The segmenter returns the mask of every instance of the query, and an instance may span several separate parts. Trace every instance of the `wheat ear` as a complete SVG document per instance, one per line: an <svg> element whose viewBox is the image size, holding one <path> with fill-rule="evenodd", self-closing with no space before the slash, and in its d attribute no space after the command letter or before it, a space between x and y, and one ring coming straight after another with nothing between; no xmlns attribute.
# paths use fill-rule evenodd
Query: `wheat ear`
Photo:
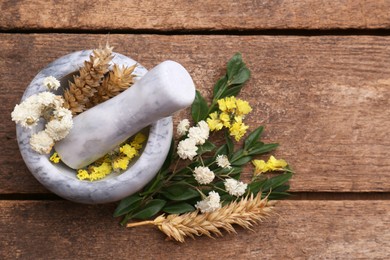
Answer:
<svg viewBox="0 0 390 260"><path fill-rule="evenodd" d="M134 82L134 77L133 73L135 68L136 68L136 64L130 67L121 66L121 67L116 64L114 64L112 71L110 71L108 75L104 78L102 83L98 90L94 95L91 100L91 106L93 106L103 102L119 94L131 86Z"/></svg>
<svg viewBox="0 0 390 260"><path fill-rule="evenodd" d="M233 224L235 224L250 230L253 225L263 221L267 217L269 216L273 207L273 204L269 202L267 198L262 199L260 192L257 196L253 196L253 194L242 199L243 200L233 202L225 206L214 212L202 214L197 211L180 215L173 214L165 216L166 215L161 215L153 220L133 223L129 223L126 227L132 227L144 225L155 225L170 238L180 242L184 242L186 237L190 237L194 239L197 236L205 235L211 238L213 235L222 236L221 229L225 230L229 233L236 233Z"/></svg>
<svg viewBox="0 0 390 260"><path fill-rule="evenodd" d="M86 105L90 102L90 98L96 93L98 88L99 88L104 76L109 70L109 64L113 57L112 52L112 47L106 45L106 47L94 50L90 57L89 61L85 61L83 66L79 70L79 75L73 77L74 82L69 82L69 89L64 91L65 106L72 111L73 115L83 112L87 109Z"/></svg>

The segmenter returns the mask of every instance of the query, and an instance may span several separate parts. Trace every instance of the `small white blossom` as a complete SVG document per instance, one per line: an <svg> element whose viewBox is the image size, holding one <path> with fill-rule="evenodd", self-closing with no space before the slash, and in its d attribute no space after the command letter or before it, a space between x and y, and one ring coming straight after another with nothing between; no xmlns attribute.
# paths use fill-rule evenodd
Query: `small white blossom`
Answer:
<svg viewBox="0 0 390 260"><path fill-rule="evenodd" d="M60 87L60 83L55 77L51 76L48 77L47 77L43 80L43 84L50 90L56 90Z"/></svg>
<svg viewBox="0 0 390 260"><path fill-rule="evenodd" d="M220 167L224 168L231 169L231 165L226 155L218 155L216 159L217 165Z"/></svg>
<svg viewBox="0 0 390 260"><path fill-rule="evenodd" d="M214 180L215 176L214 172L212 171L207 167L199 166L194 169L194 176L196 181L200 184L208 184L212 182Z"/></svg>
<svg viewBox="0 0 390 260"><path fill-rule="evenodd" d="M30 144L33 150L41 154L49 154L54 144L54 140L44 131L41 131L37 133L32 135L30 140Z"/></svg>
<svg viewBox="0 0 390 260"><path fill-rule="evenodd" d="M177 134L180 136L182 136L186 134L189 129L190 125L190 123L188 119L184 119L180 121L177 127Z"/></svg>
<svg viewBox="0 0 390 260"><path fill-rule="evenodd" d="M11 112L12 121L16 122L16 123L21 125L26 128L31 128L37 124L41 115L41 108L39 104L28 105L28 103L21 103L20 105L16 105L12 113Z"/></svg>
<svg viewBox="0 0 390 260"><path fill-rule="evenodd" d="M242 196L245 192L247 188L248 185L240 181L238 181L234 179L226 179L224 183L225 189L230 195L237 196Z"/></svg>
<svg viewBox="0 0 390 260"><path fill-rule="evenodd" d="M221 208L220 197L218 193L214 191L211 191L206 198L201 201L197 202L195 205L195 207L201 211L203 213L213 212Z"/></svg>
<svg viewBox="0 0 390 260"><path fill-rule="evenodd" d="M193 160L193 159L197 154L196 152L198 148L196 145L196 144L195 140L188 138L187 139L180 141L177 148L177 152L180 158L183 159L187 159Z"/></svg>
<svg viewBox="0 0 390 260"><path fill-rule="evenodd" d="M189 135L188 133L189 138L193 139L195 140L197 145L201 145L205 143L205 142L209 137L209 129L208 124L204 121L203 120L199 122L198 123L196 127L191 127L189 130Z"/></svg>
<svg viewBox="0 0 390 260"><path fill-rule="evenodd" d="M57 110L54 112L55 118L47 123L45 131L54 141L58 141L64 139L69 133L73 125L72 115L70 110L64 108L60 108L59 111Z"/></svg>

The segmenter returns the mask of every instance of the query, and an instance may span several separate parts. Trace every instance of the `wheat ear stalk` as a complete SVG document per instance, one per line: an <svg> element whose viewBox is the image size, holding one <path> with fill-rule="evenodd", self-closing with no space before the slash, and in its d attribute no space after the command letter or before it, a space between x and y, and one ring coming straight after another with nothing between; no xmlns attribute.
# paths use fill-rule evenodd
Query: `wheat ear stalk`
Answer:
<svg viewBox="0 0 390 260"><path fill-rule="evenodd" d="M102 83L98 90L92 98L90 106L93 106L103 102L119 94L131 86L134 82L134 77L133 73L135 68L136 68L136 64L130 67L121 66L121 67L116 64L114 64L112 71L110 71L108 75L104 78Z"/></svg>
<svg viewBox="0 0 390 260"><path fill-rule="evenodd" d="M267 197L262 200L260 192L257 196L253 196L253 194L242 199L243 200L233 202L225 206L214 212L202 214L197 211L180 215L173 214L165 216L166 215L161 215L153 220L133 223L129 223L126 227L132 227L144 225L154 225L156 226L171 239L181 242L185 242L185 237L190 237L194 239L197 236L205 235L209 237L213 237L213 235L222 236L221 230L225 230L229 233L236 233L233 224L238 225L246 229L251 229L252 226L261 222L270 215L273 207L273 204L269 202Z"/></svg>
<svg viewBox="0 0 390 260"><path fill-rule="evenodd" d="M105 74L109 72L109 64L113 57L112 52L112 47L106 45L105 47L94 50L90 57L89 61L85 61L83 66L79 70L79 75L73 77L74 82L69 82L69 89L64 91L65 107L71 110L74 115L80 113L84 111L88 108L87 106L90 102L90 100L98 90L103 79Z"/></svg>

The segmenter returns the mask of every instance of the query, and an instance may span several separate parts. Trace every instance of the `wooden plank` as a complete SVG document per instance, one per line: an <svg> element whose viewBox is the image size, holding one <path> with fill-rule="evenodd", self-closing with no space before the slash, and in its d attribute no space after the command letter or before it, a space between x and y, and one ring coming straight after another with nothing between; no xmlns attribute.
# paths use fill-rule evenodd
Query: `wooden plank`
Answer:
<svg viewBox="0 0 390 260"><path fill-rule="evenodd" d="M164 31L179 30L247 30L280 29L341 29L352 28L359 29L390 28L390 1L365 0L347 1L306 0L262 1L243 0L238 2L233 0L211 1L176 1L172 0L164 1L104 1L100 0L91 2L87 0L75 1L68 0L62 1L38 1L28 0L16 1L0 0L2 14L0 18L0 29L42 29L131 30L160 30Z"/></svg>
<svg viewBox="0 0 390 260"><path fill-rule="evenodd" d="M0 226L3 236L0 242L0 255L2 259L83 259L87 258L144 259L182 259L184 255L199 259L271 259L319 259L388 259L390 255L390 217L390 201L283 201L277 207L277 214L259 226L255 226L253 232L238 228L238 235L227 235L215 240L205 237L200 237L195 240L188 239L185 245L170 241L164 241L165 236L153 227L143 227L128 229L119 226L118 221L112 218L113 205L87 206L65 202L31 201L0 201Z"/></svg>
<svg viewBox="0 0 390 260"><path fill-rule="evenodd" d="M0 193L37 193L46 192L28 172L19 154L15 138L15 126L10 120L10 114L14 106L19 100L25 88L40 69L53 60L72 51L91 48L106 42L107 36L118 52L132 57L149 68L166 59L176 60L184 65L192 75L198 89L209 99L213 84L223 73L227 60L237 51L241 51L253 77L241 93L241 98L248 100L253 107L253 113L246 119L252 128L260 124L266 125L264 140L268 142L280 142L281 146L276 153L277 157L285 158L297 172L292 181L292 191L299 192L313 191L336 192L390 192L390 140L387 135L390 128L390 52L389 37L360 36L288 37L280 36L201 36L113 35L70 35L66 34L40 35L3 34L0 40L0 69L2 77L0 103L0 138L2 142L0 162ZM175 115L176 122L189 114L183 111Z"/></svg>

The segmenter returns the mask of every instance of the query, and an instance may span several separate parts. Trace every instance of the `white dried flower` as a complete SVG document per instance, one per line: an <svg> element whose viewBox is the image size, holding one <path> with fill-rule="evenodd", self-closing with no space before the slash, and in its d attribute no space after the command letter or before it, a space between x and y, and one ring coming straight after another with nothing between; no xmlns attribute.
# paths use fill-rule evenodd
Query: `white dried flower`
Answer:
<svg viewBox="0 0 390 260"><path fill-rule="evenodd" d="M73 121L71 116L65 116L61 118L57 118L50 121L46 124L45 132L55 141L58 141L64 139L69 133L73 125Z"/></svg>
<svg viewBox="0 0 390 260"><path fill-rule="evenodd" d="M215 176L214 172L212 171L207 167L199 166L194 169L194 174L193 174L196 181L200 184L207 184L211 183L214 180Z"/></svg>
<svg viewBox="0 0 390 260"><path fill-rule="evenodd" d="M188 133L189 138L193 139L195 140L197 145L201 145L205 143L205 142L209 137L209 129L208 124L204 121L203 120L199 122L198 123L196 127L191 127L189 130L189 135Z"/></svg>
<svg viewBox="0 0 390 260"><path fill-rule="evenodd" d="M177 134L180 136L184 136L187 132L190 126L190 123L188 119L184 119L180 121L177 127Z"/></svg>
<svg viewBox="0 0 390 260"><path fill-rule="evenodd" d="M211 191L206 198L201 201L197 202L194 206L198 209L203 213L213 212L220 208L221 208L220 197L218 193L214 191Z"/></svg>
<svg viewBox="0 0 390 260"><path fill-rule="evenodd" d="M216 159L217 165L220 167L224 168L231 169L231 165L226 155L218 155Z"/></svg>
<svg viewBox="0 0 390 260"><path fill-rule="evenodd" d="M196 145L196 144L195 140L188 138L187 139L180 141L178 145L177 152L180 158L183 159L187 159L193 160L193 159L197 154L196 152L198 148Z"/></svg>
<svg viewBox="0 0 390 260"><path fill-rule="evenodd" d="M245 192L247 188L248 185L240 181L238 181L234 179L226 179L224 183L225 189L230 195L237 196L242 196Z"/></svg>
<svg viewBox="0 0 390 260"><path fill-rule="evenodd" d="M60 83L56 78L52 76L50 76L46 77L43 81L43 84L50 90L56 90L60 87Z"/></svg>
<svg viewBox="0 0 390 260"><path fill-rule="evenodd" d="M12 121L13 121L23 126L23 127L30 128L36 125L38 122L41 115L41 106L38 104L34 104L24 103L24 102L19 105L16 105L12 113L11 112Z"/></svg>
<svg viewBox="0 0 390 260"><path fill-rule="evenodd" d="M49 154L54 144L54 141L45 131L41 131L37 133L32 135L30 140L30 144L33 150L41 154Z"/></svg>
<svg viewBox="0 0 390 260"><path fill-rule="evenodd" d="M40 118L43 114L43 112L49 108L54 109L61 107L64 102L63 98L61 96L57 96L52 93L48 92L43 92L31 96L26 99L20 104L15 106L14 110L11 114L12 120L26 128L30 128L36 125Z"/></svg>

